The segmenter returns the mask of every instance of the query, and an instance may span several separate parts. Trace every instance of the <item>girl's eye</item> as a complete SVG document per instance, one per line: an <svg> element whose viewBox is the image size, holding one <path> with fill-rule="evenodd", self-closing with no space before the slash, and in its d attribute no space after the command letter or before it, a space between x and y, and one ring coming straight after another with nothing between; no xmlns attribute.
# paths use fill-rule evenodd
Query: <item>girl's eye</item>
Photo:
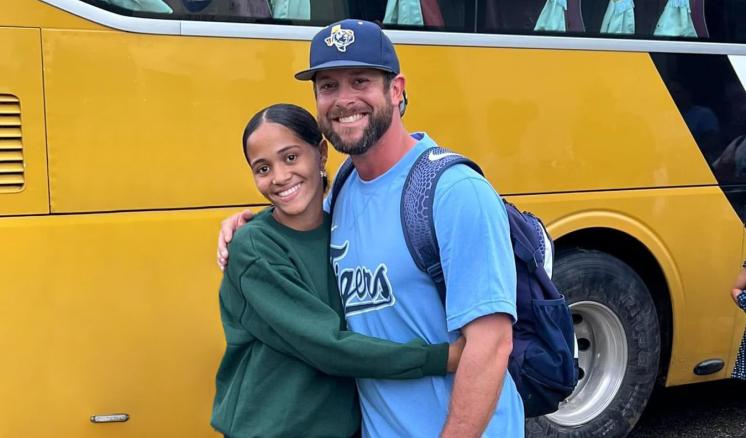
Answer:
<svg viewBox="0 0 746 438"><path fill-rule="evenodd" d="M286 158L287 161L289 162L293 162L297 160L297 154L288 154Z"/></svg>
<svg viewBox="0 0 746 438"><path fill-rule="evenodd" d="M269 166L263 165L256 168L255 172L260 175L264 175L268 173L269 171Z"/></svg>

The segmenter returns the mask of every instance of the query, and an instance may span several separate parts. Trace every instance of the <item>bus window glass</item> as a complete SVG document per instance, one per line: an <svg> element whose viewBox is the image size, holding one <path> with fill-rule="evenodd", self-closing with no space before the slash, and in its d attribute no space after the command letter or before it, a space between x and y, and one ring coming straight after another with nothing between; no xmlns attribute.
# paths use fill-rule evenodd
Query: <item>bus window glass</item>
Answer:
<svg viewBox="0 0 746 438"><path fill-rule="evenodd" d="M675 37L683 37L696 38L697 35L692 18L692 13L689 0L668 0L654 31L654 36Z"/></svg>
<svg viewBox="0 0 746 438"><path fill-rule="evenodd" d="M739 0L719 2L708 0L599 0L592 1L571 0L477 0L477 31L484 33L523 34L544 35L548 36L561 34L599 38L626 38L680 40L697 40L723 42L746 42L745 32L737 17L745 17L746 2Z"/></svg>
<svg viewBox="0 0 746 438"><path fill-rule="evenodd" d="M389 29L422 30L434 30L458 32L474 32L473 20L475 6L473 1L461 0L448 1L428 0L389 0L385 2L383 22L384 26ZM349 3L368 3L363 1L355 1ZM365 19L371 20L371 16Z"/></svg>
<svg viewBox="0 0 746 438"><path fill-rule="evenodd" d="M203 21L255 22L259 23L324 26L346 18L357 18L375 22L392 29L453 31L458 32L474 32L475 1L459 0L448 1L430 0L268 0L80 0L111 12L139 17ZM566 2L567 0L551 0Z"/></svg>
<svg viewBox="0 0 746 438"><path fill-rule="evenodd" d="M146 12L160 14L171 14L173 11L171 7L163 0L100 0L96 3L113 7L115 10L119 9L127 11L140 12Z"/></svg>
<svg viewBox="0 0 746 438"><path fill-rule="evenodd" d="M703 156L710 166L719 183L724 186L746 184L746 92L731 63L727 57L709 55L705 56L676 54L655 53L651 55L686 125Z"/></svg>
<svg viewBox="0 0 746 438"><path fill-rule="evenodd" d="M304 20L311 20L311 11L310 0L271 0L273 18L281 19Z"/></svg>
<svg viewBox="0 0 746 438"><path fill-rule="evenodd" d="M533 30L537 32L584 32L584 27L581 11L580 0L547 0L539 15Z"/></svg>
<svg viewBox="0 0 746 438"><path fill-rule="evenodd" d="M585 31L585 26L582 14L581 0L526 0L522 1L508 0L478 0L478 32L491 33L532 34L544 34L581 33Z"/></svg>
<svg viewBox="0 0 746 438"><path fill-rule="evenodd" d="M601 33L612 34L635 34L635 28L634 5L634 0L610 0L607 7L599 30Z"/></svg>
<svg viewBox="0 0 746 438"><path fill-rule="evenodd" d="M533 33L537 27L539 18L547 4L549 0L524 0L520 1L508 0L479 0L479 4L478 31L488 33L516 33L520 34Z"/></svg>
<svg viewBox="0 0 746 438"><path fill-rule="evenodd" d="M567 0L547 0L537 20L537 24L534 28L535 31L544 31L565 32L567 28L566 25Z"/></svg>
<svg viewBox="0 0 746 438"><path fill-rule="evenodd" d="M746 27L740 25L746 16L746 0L593 0L389 0L118 0L79 0L113 12L137 17L203 21L249 22L273 24L324 26L344 18L357 18L377 22L389 29L536 35L553 36L562 35L601 38L621 38L705 41L709 42L746 43Z"/></svg>

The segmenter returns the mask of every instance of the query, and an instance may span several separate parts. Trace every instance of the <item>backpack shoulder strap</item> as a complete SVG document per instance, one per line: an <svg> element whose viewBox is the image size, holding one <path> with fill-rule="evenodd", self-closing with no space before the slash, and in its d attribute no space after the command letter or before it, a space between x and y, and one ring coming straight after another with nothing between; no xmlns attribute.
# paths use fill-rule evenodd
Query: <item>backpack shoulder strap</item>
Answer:
<svg viewBox="0 0 746 438"><path fill-rule="evenodd" d="M538 236L538 228L536 228L538 220L530 214L522 212L516 207L512 203L504 202L507 212L514 252L516 257L526 264L531 273L542 267L543 263L543 256L541 247L542 241L537 245L532 242L530 234L536 232Z"/></svg>
<svg viewBox="0 0 746 438"><path fill-rule="evenodd" d="M333 216L334 207L338 199L338 196L345 182L351 174L354 169L354 166L350 157L347 157L338 170L334 178L330 195L331 196L330 211L329 210L330 216Z"/></svg>
<svg viewBox="0 0 746 438"><path fill-rule="evenodd" d="M407 247L417 267L428 275L433 281L438 289L441 299L445 301L445 285L434 222L433 207L437 182L445 170L456 164L465 164L479 173L484 174L477 164L465 157L450 150L439 147L434 147L423 151L412 166L406 179L402 191L400 213L403 232Z"/></svg>

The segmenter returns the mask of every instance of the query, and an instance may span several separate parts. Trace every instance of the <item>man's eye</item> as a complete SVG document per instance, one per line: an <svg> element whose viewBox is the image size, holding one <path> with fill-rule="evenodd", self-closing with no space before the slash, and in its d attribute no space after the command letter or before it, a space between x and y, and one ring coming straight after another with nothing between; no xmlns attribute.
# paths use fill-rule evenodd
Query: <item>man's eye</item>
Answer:
<svg viewBox="0 0 746 438"><path fill-rule="evenodd" d="M297 154L288 154L286 158L286 159L288 162L292 162L296 161L297 157Z"/></svg>
<svg viewBox="0 0 746 438"><path fill-rule="evenodd" d="M322 91L326 91L330 90L335 86L331 83L323 83L319 85L319 90Z"/></svg>
<svg viewBox="0 0 746 438"><path fill-rule="evenodd" d="M365 83L369 81L367 78L358 78L356 79L355 79L354 83L360 85Z"/></svg>

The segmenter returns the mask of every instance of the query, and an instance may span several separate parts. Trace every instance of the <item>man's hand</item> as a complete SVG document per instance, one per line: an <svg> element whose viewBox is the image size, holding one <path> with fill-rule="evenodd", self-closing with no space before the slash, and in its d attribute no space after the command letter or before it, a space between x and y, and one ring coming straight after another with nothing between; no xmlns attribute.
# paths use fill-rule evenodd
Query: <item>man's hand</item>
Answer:
<svg viewBox="0 0 746 438"><path fill-rule="evenodd" d="M225 268L226 267L229 255L228 246L236 230L252 219L254 215L252 211L248 209L246 209L227 218L221 222L221 227L218 238L217 264L222 272Z"/></svg>
<svg viewBox="0 0 746 438"><path fill-rule="evenodd" d="M510 354L512 350L512 321L509 315L497 313L477 318L462 328L466 342L455 377L448 417L441 436L459 438L480 437L491 419L501 394Z"/></svg>

